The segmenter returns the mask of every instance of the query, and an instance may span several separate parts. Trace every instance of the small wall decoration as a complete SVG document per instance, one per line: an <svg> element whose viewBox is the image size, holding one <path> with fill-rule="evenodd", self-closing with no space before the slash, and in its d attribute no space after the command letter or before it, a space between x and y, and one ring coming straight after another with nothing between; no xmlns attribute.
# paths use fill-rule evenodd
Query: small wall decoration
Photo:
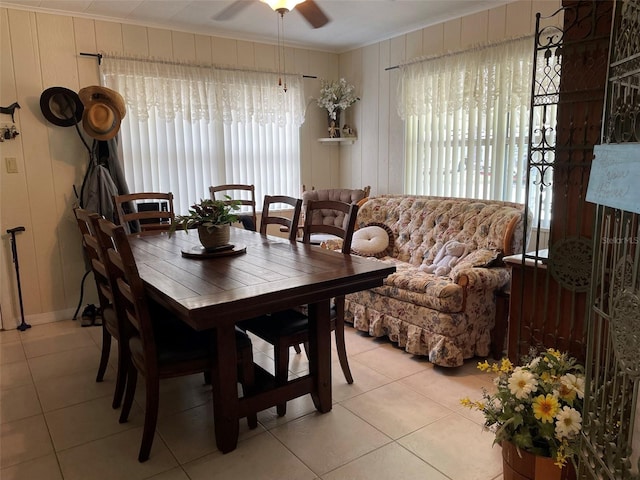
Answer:
<svg viewBox="0 0 640 480"><path fill-rule="evenodd" d="M0 142L4 142L6 140L11 140L15 138L19 133L14 125L5 125L0 128ZM17 101L6 107L0 107L0 113L2 114L11 115L11 121L15 122L14 116L15 114L15 110L21 108Z"/></svg>

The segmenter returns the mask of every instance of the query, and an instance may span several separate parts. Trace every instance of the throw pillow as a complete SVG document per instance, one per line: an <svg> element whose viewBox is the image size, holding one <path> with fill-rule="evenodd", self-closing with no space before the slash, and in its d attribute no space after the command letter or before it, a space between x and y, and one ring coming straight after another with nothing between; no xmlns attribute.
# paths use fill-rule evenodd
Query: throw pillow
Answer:
<svg viewBox="0 0 640 480"><path fill-rule="evenodd" d="M395 239L393 232L388 226L382 223L373 222L365 225L353 233L352 242L352 253L360 256L381 258L392 254L394 249Z"/></svg>
<svg viewBox="0 0 640 480"><path fill-rule="evenodd" d="M481 248L471 252L458 264L452 269L457 271L463 269L476 267L489 268L493 267L504 266L502 263L502 259L503 253L499 250Z"/></svg>

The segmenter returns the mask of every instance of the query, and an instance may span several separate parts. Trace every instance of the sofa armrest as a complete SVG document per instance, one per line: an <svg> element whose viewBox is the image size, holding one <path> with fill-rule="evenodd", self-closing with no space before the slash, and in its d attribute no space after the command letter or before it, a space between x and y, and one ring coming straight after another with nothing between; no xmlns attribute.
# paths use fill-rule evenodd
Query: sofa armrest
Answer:
<svg viewBox="0 0 640 480"><path fill-rule="evenodd" d="M451 277L453 281L467 289L476 289L489 290L493 291L502 287L509 282L511 276L510 269L505 267L494 267L490 268L478 267L469 267L469 268L458 270Z"/></svg>

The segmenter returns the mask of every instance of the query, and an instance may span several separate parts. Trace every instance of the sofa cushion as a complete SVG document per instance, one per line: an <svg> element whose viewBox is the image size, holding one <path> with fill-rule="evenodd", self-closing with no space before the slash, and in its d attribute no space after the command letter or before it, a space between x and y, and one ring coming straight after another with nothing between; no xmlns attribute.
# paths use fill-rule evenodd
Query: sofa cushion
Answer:
<svg viewBox="0 0 640 480"><path fill-rule="evenodd" d="M394 235L390 228L386 225L381 223L369 223L353 233L352 242L352 253L360 256L380 258L389 255L393 252L394 240Z"/></svg>
<svg viewBox="0 0 640 480"><path fill-rule="evenodd" d="M453 279L459 271L466 269L476 267L490 268L496 266L503 266L501 261L502 257L502 253L500 250L490 249L478 249L471 252L452 268L450 275Z"/></svg>

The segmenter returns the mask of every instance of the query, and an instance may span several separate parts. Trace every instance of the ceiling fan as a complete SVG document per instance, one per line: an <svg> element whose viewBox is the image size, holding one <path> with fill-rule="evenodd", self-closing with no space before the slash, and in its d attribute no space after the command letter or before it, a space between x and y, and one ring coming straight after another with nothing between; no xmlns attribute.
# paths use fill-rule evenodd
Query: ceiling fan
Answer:
<svg viewBox="0 0 640 480"><path fill-rule="evenodd" d="M320 28L329 22L329 19L314 0L236 0L213 17L213 20L220 21L230 20L252 3L260 2L268 4L272 9L282 15L294 9L298 11L313 28Z"/></svg>

